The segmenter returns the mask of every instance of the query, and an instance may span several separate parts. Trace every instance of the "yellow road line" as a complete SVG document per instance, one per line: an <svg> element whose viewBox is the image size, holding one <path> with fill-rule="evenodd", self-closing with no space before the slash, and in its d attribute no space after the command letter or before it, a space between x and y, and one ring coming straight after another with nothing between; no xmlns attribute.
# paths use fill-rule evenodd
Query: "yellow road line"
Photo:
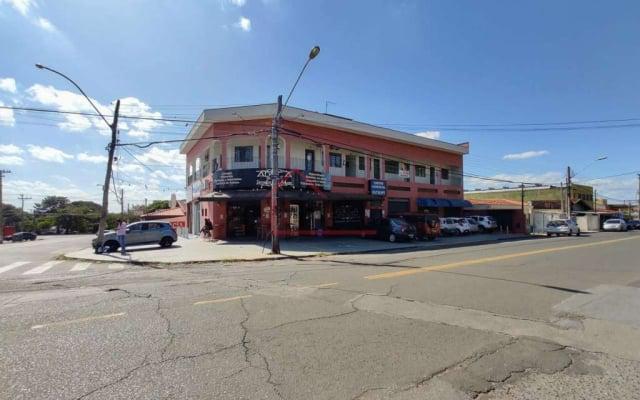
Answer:
<svg viewBox="0 0 640 400"><path fill-rule="evenodd" d="M110 314L106 315L89 317L72 320L63 321L50 323L46 324L35 325L31 327L32 330L39 329L51 326L58 326L90 321L96 320L107 319L113 318L125 315L125 311L120 313Z"/></svg>
<svg viewBox="0 0 640 400"><path fill-rule="evenodd" d="M192 304L194 305L211 304L228 302L231 301L243 299L252 297L252 295L245 295L241 296L238 296L226 298L224 298L209 300L199 301Z"/></svg>
<svg viewBox="0 0 640 400"><path fill-rule="evenodd" d="M543 254L575 249L597 246L625 241L640 238L640 236L635 236L618 239L608 240L597 242L588 243L543 249L483 258L466 260L455 262L437 265L418 268L411 268L398 271L376 274L363 277L368 280L373 280L386 279L411 275L436 270L443 270L460 267L481 264L491 262L507 260L517 258Z"/></svg>
<svg viewBox="0 0 640 400"><path fill-rule="evenodd" d="M323 288L337 285L340 283L338 282L332 282L334 283L329 283L321 284L312 286L310 287L317 288Z"/></svg>

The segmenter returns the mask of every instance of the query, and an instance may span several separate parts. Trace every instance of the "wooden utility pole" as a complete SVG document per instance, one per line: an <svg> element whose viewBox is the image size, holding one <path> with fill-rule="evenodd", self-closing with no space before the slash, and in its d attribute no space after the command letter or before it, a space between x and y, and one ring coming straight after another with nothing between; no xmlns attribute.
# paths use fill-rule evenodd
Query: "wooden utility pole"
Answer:
<svg viewBox="0 0 640 400"><path fill-rule="evenodd" d="M121 212L121 216L124 216L124 190L122 187L120 193Z"/></svg>
<svg viewBox="0 0 640 400"><path fill-rule="evenodd" d="M282 96L279 94L277 101L277 111L272 121L271 138L271 154L272 160L271 183L271 234L272 238L271 243L271 250L272 254L280 254L279 234L278 213L278 179L279 175L278 158L278 133L282 108Z"/></svg>
<svg viewBox="0 0 640 400"><path fill-rule="evenodd" d="M104 231L105 231L108 213L108 207L109 187L111 178L114 154L117 141L117 129L120 105L120 100L117 100L114 115L113 122L109 125L111 129L111 141L108 147L108 160L103 189L102 209L101 209L98 232L98 237L97 241L98 245L95 249L97 253L102 253L102 244L104 237Z"/></svg>
<svg viewBox="0 0 640 400"><path fill-rule="evenodd" d="M0 244L4 243L3 242L4 234L4 226L3 205L3 198L2 194L3 182L3 178L5 174L11 173L11 171L9 170L0 170Z"/></svg>
<svg viewBox="0 0 640 400"><path fill-rule="evenodd" d="M640 219L640 174L638 174L638 219Z"/></svg>
<svg viewBox="0 0 640 400"><path fill-rule="evenodd" d="M20 194L18 197L21 202L21 218L22 224L23 226L21 227L23 231L24 229L24 201L26 200L30 200L33 198L29 197L25 197L25 195L24 194Z"/></svg>
<svg viewBox="0 0 640 400"><path fill-rule="evenodd" d="M567 188L566 204L567 210L567 218L570 219L571 217L571 211L572 207L571 200L571 169L569 165L567 168L566 188Z"/></svg>

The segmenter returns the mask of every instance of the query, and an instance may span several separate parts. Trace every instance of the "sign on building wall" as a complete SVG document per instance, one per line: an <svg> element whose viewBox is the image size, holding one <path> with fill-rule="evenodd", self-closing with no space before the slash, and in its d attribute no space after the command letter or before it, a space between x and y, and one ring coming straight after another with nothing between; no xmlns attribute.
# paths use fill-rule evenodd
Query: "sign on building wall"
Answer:
<svg viewBox="0 0 640 400"><path fill-rule="evenodd" d="M219 170L214 172L213 179L213 185L216 190L255 189L267 189L271 187L271 169L237 169L233 170ZM279 189L307 189L311 190L316 189L327 190L327 177L321 172L307 172L296 170L279 169Z"/></svg>
<svg viewBox="0 0 640 400"><path fill-rule="evenodd" d="M386 196L386 182L382 180L371 179L370 181L369 179L369 192L371 195L378 196L382 196L382 197Z"/></svg>

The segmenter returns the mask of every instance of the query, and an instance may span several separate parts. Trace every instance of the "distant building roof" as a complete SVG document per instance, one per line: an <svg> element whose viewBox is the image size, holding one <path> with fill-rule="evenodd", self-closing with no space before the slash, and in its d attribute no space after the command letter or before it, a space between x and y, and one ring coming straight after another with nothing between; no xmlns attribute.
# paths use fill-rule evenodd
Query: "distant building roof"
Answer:
<svg viewBox="0 0 640 400"><path fill-rule="evenodd" d="M170 209L165 209L157 210L153 212L141 215L141 217L145 219L153 219L172 218L185 217L186 215L181 206Z"/></svg>
<svg viewBox="0 0 640 400"><path fill-rule="evenodd" d="M465 209L489 209L500 210L498 209L507 210L520 210L522 205L520 201L516 201L507 199L467 199L472 205L472 207L468 207Z"/></svg>

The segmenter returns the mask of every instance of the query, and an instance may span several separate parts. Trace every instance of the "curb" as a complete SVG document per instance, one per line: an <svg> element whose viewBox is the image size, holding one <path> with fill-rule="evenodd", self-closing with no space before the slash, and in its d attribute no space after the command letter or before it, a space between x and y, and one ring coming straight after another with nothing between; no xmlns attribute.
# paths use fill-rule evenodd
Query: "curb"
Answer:
<svg viewBox="0 0 640 400"><path fill-rule="evenodd" d="M65 255L61 255L56 259L66 260L88 261L98 263L126 263L134 265L157 265L161 266L190 265L212 263L225 263L254 262L287 259L304 259L318 257L323 257L336 255L365 254L389 252L394 252L411 249L422 250L440 250L490 244L500 242L505 242L540 239L541 237L528 235L509 238L502 238L488 239L479 241L458 243L444 243L440 244L436 243L428 246L424 246L417 244L409 244L392 248L355 251L348 251L326 252L298 256L285 254L241 259L236 258L232 259L201 260L193 261L162 262L162 261L110 260L96 260L89 258L77 257Z"/></svg>

